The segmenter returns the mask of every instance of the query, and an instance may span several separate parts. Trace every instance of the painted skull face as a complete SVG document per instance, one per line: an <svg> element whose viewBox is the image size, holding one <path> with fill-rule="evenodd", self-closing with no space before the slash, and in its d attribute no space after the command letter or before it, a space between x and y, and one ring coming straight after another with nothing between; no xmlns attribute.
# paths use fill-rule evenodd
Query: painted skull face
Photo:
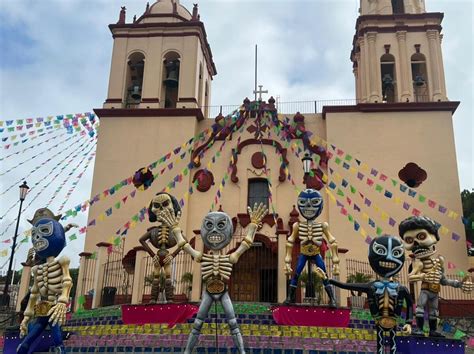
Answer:
<svg viewBox="0 0 474 354"><path fill-rule="evenodd" d="M420 259L429 257L436 253L435 245L438 241L435 235L431 234L425 229L415 229L413 230L409 230L404 233L403 238L405 248L413 253L415 257Z"/></svg>
<svg viewBox="0 0 474 354"><path fill-rule="evenodd" d="M172 201L169 195L164 193L156 196L152 199L151 204L151 210L153 214L157 215L166 209L167 209L174 213L174 210Z"/></svg>
<svg viewBox="0 0 474 354"><path fill-rule="evenodd" d="M313 189L306 189L299 194L297 204L298 202L298 208L300 213L305 219L309 220L313 220L321 214L323 207L323 200L321 194L317 191Z"/></svg>
<svg viewBox="0 0 474 354"><path fill-rule="evenodd" d="M209 212L205 217L202 224L201 229L201 236L203 240L204 245L208 248L214 250L221 250L230 243L233 233L233 227L232 222L230 218L226 213L220 212Z"/></svg>
<svg viewBox="0 0 474 354"><path fill-rule="evenodd" d="M36 253L40 258L45 259L52 256L57 257L66 245L65 232L61 224L53 219L45 218L37 221L32 228L32 242Z"/></svg>
<svg viewBox="0 0 474 354"><path fill-rule="evenodd" d="M405 259L404 247L400 239L392 236L385 235L373 239L369 247L369 262L373 270L379 275L385 278L391 277L399 272L403 266Z"/></svg>

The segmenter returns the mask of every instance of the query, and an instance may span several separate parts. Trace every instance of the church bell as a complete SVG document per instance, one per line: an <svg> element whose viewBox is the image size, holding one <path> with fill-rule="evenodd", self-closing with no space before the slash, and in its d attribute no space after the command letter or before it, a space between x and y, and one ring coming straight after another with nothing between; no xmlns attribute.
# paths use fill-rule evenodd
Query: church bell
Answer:
<svg viewBox="0 0 474 354"><path fill-rule="evenodd" d="M417 74L414 80L414 85L419 87L424 85L425 83L425 81L423 77L424 76L418 75Z"/></svg>
<svg viewBox="0 0 474 354"><path fill-rule="evenodd" d="M170 88L174 88L178 87L179 79L179 61L175 60L176 61L169 61L165 62L165 67L167 72L167 76L165 80L163 81L166 87Z"/></svg>
<svg viewBox="0 0 474 354"><path fill-rule="evenodd" d="M129 89L130 93L130 97L135 100L140 100L141 98L141 86L139 85L132 85Z"/></svg>

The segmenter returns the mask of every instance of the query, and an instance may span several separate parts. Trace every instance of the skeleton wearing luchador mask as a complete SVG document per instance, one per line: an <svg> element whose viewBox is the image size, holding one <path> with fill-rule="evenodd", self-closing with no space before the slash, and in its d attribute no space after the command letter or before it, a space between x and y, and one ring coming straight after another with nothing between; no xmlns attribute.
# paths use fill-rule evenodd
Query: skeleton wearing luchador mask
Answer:
<svg viewBox="0 0 474 354"><path fill-rule="evenodd" d="M69 273L70 259L65 256L55 259L66 245L65 232L78 225L69 224L64 228L59 222L61 215L56 216L47 208L37 209L32 220L28 220L33 226L31 232L35 256L39 264L31 268L34 277L30 297L20 327L20 336L25 337L18 348L17 353L24 354L35 348L30 348L33 343L41 334L49 324L55 348L55 353L66 353L63 344L61 327L66 319L67 304L72 286L72 279ZM34 321L29 326L30 320Z"/></svg>
<svg viewBox="0 0 474 354"><path fill-rule="evenodd" d="M437 330L439 293L442 285L446 285L456 288L460 288L464 292L470 292L474 289L474 285L468 276L461 281L449 279L445 276L444 269L444 259L441 255L436 255L436 245L439 240L438 230L439 226L432 220L423 216L414 216L406 219L401 222L399 226L399 233L404 242L405 249L414 255L414 259L413 268L407 279L411 282L421 281L421 289L416 308L416 316L417 328L413 333L417 335L423 335L424 316L425 306L429 307L428 315L429 321L429 335L435 337L443 337Z"/></svg>
<svg viewBox="0 0 474 354"><path fill-rule="evenodd" d="M196 262L201 263L203 285L202 298L198 313L194 322L192 331L188 338L185 354L190 354L197 343L204 322L214 301L220 301L225 312L234 343L240 354L245 353L242 336L238 326L231 300L227 289L233 266L237 262L241 255L251 247L256 232L263 218L267 213L266 207L262 204L248 209L251 221L248 227L248 231L246 236L235 251L230 254L223 254L223 250L231 241L233 233L233 227L231 219L225 212L211 212L206 215L201 225L201 236L204 244L210 251L206 253L199 252L192 248L185 240L178 225L179 218L165 209L158 217L170 228L178 243L185 251L191 255Z"/></svg>
<svg viewBox="0 0 474 354"><path fill-rule="evenodd" d="M333 274L339 276L339 267L338 248L336 240L329 230L329 225L325 222L321 223L314 220L321 214L323 207L323 200L321 194L317 191L313 189L306 189L299 194L298 199L298 208L301 215L305 220L301 222L294 223L292 233L288 239L286 244L285 273L289 276L292 272L291 266L293 245L297 239L300 241L300 254L297 261L296 270L290 282L287 299L284 302L288 304L296 302L296 290L299 277L307 262L314 263L322 272L326 274L326 267L321 255L324 239L330 244L332 259L334 265ZM336 302L332 286L330 285L326 275L323 283L330 300L330 307L336 307Z"/></svg>
<svg viewBox="0 0 474 354"><path fill-rule="evenodd" d="M152 258L154 267L150 302L154 303L158 301L163 302L171 301L173 297L173 290L171 276L171 262L181 249L180 247L173 253L170 254L170 249L176 246L176 241L167 225L161 223L157 226L151 227L147 231L139 240L143 247ZM149 219L150 222L158 222L157 216L165 210L176 215L181 211L179 204L175 198L168 193L160 192L151 201L148 209ZM157 250L156 254L149 245L148 242Z"/></svg>
<svg viewBox="0 0 474 354"><path fill-rule="evenodd" d="M385 235L373 239L370 244L368 257L371 268L382 278L368 283L344 283L334 280L329 281L336 286L344 289L366 293L368 298L369 307L371 314L375 320L377 333L377 353L381 354L385 353L385 336L388 340L388 344L391 354L395 354L397 350L395 339L397 325L397 321L400 316L404 301L406 301L407 313L405 324L402 331L406 333L411 333L411 323L413 319L412 301L408 289L404 286L396 282L391 279L402 269L405 259L403 243L399 239L392 236Z"/></svg>

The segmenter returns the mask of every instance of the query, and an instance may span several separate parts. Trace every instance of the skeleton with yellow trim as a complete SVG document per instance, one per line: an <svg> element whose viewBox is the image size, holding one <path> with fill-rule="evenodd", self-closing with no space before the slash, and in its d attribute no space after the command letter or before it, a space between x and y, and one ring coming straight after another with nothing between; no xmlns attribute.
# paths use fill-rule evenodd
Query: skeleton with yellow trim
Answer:
<svg viewBox="0 0 474 354"><path fill-rule="evenodd" d="M66 319L67 304L72 286L72 279L69 272L70 259L65 256L56 259L66 245L65 232L78 225L70 224L64 227L58 222L62 215L54 215L48 208L41 208L36 211L32 220L27 220L33 225L31 235L35 256L39 264L32 267L33 281L30 297L20 327L20 336L25 337L16 351L21 354L25 354L32 350L31 346L49 324L56 353L65 353L62 338L61 325L63 325Z"/></svg>
<svg viewBox="0 0 474 354"><path fill-rule="evenodd" d="M437 330L438 318L439 293L441 289L441 285L459 288L466 293L474 291L474 284L468 275L461 281L449 279L446 276L444 270L445 261L443 257L437 254L436 245L440 239L438 232L439 225L429 218L424 216L414 216L406 219L401 222L399 226L399 233L403 240L405 249L413 254L415 259L412 270L408 278L409 282L416 282L421 281L421 289L416 308L416 316L417 328L413 333L417 335L423 335L424 316L425 308L429 307L428 315L429 317L429 336L438 337L443 337Z"/></svg>
<svg viewBox="0 0 474 354"><path fill-rule="evenodd" d="M306 189L299 194L298 199L298 208L301 215L305 220L294 223L292 233L288 239L286 245L285 268L285 275L290 276L292 272L291 266L293 245L298 239L300 242L300 254L298 258L295 274L292 277L288 291L288 296L285 302L287 304L294 303L296 299L296 290L299 277L307 262L314 263L319 268L317 273L322 273L326 274L323 278L323 283L330 300L329 307L336 307L336 301L333 289L328 280L327 277L325 263L321 255L324 238L329 243L332 257L333 267L333 275L339 275L339 265L338 248L336 240L330 231L328 223L324 222L316 222L316 218L321 214L323 207L323 200L321 194L317 191L313 189Z"/></svg>
<svg viewBox="0 0 474 354"><path fill-rule="evenodd" d="M204 244L210 251L206 253L195 250L184 238L178 225L180 214L176 216L168 210L164 210L158 217L165 225L169 227L179 246L192 256L196 262L201 263L202 279L204 283L201 302L198 313L194 322L192 331L189 336L184 354L191 353L197 342L204 322L211 306L216 301L221 301L230 328L234 343L240 354L245 353L242 336L238 326L233 307L228 291L227 284L231 276L233 265L237 263L242 254L251 247L257 230L263 218L267 213L267 209L262 203L259 206L255 205L253 209L249 208L250 222L246 236L235 251L229 254L224 254L224 249L231 241L233 233L233 227L232 222L228 214L221 212L211 212L206 215L201 225L201 236Z"/></svg>

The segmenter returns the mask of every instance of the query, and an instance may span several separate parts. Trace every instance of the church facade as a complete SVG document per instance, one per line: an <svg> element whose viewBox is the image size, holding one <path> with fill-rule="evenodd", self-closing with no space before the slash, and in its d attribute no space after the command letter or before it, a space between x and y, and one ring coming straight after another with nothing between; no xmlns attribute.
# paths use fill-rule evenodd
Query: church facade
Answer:
<svg viewBox="0 0 474 354"><path fill-rule="evenodd" d="M309 111L280 114L278 104L273 98L263 101L242 100L242 106L209 118L212 81L217 72L208 40L196 6L190 12L176 0L160 0L148 7L140 18L127 23L125 9L121 11L118 22L109 26L114 42L108 93L103 107L94 111L101 118L91 197L106 195L105 203L91 203L85 247L82 255L76 298L89 295L92 308L104 305L104 289L115 287L117 298L121 290L132 303L145 303L152 260L140 246L139 239L152 225L146 215L150 201L157 192L164 191L176 197L182 208L180 224L185 236L196 249L204 249L199 232L202 219L210 210L224 210L233 220L234 238L227 251L234 250L245 236L249 220L246 206L263 201L270 211L256 237L254 246L240 259L230 284L230 294L235 301L282 302L286 297L287 280L284 271L285 245L293 224L299 217L295 204L298 192L307 187L318 189L324 197L324 209L318 220L327 222L339 245L341 278L367 269L367 245L371 238L384 234L398 235L398 223L410 215L426 215L441 223L439 251L445 256L451 276L468 268L456 158L452 119L459 102L448 100L446 92L441 45L441 22L444 14L427 12L422 1L362 0L350 57L355 78L356 98L343 104L323 104ZM172 269L176 293L194 301L200 299L200 268L182 251L174 259ZM137 188L132 184L134 173L146 167L156 176L150 186ZM126 181L120 192L108 191L119 179ZM348 294L340 290L337 298L345 306ZM113 272L126 274L117 278L121 284L112 284ZM305 173L303 168L305 155L310 157L311 164ZM332 257L325 256L330 266Z"/></svg>

